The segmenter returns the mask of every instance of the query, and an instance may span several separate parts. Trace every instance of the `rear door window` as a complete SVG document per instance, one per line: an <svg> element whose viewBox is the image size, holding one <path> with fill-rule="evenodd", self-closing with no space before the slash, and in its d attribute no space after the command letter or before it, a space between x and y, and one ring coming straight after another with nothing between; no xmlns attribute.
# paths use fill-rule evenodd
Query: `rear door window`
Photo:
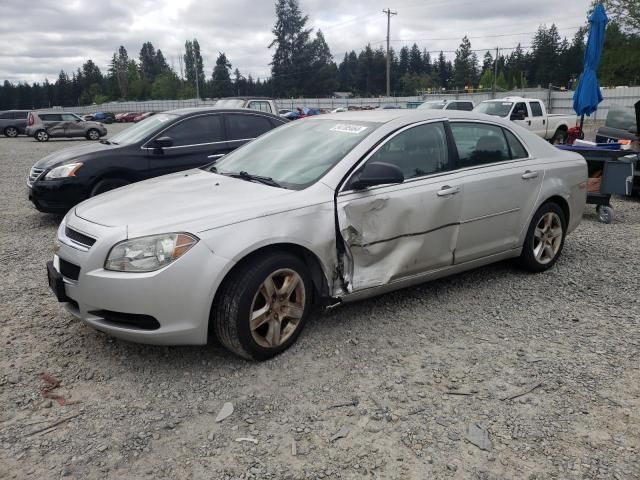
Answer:
<svg viewBox="0 0 640 480"><path fill-rule="evenodd" d="M543 113L541 103L536 101L537 102L530 102L530 106L533 118L534 117L539 117L543 116Z"/></svg>
<svg viewBox="0 0 640 480"><path fill-rule="evenodd" d="M224 141L221 116L219 115L203 115L189 118L188 118L176 124L157 136L162 137L168 136L173 139L173 147L197 145L205 144Z"/></svg>
<svg viewBox="0 0 640 480"><path fill-rule="evenodd" d="M62 121L62 116L59 114L40 114L39 116L42 121L53 121L51 122L58 121Z"/></svg>
<svg viewBox="0 0 640 480"><path fill-rule="evenodd" d="M505 135L507 139L508 144L511 151L511 159L519 159L528 158L529 155L525 148L522 144L513 133L508 130L504 129Z"/></svg>
<svg viewBox="0 0 640 480"><path fill-rule="evenodd" d="M263 116L246 114L226 114L227 123L228 137L229 141L240 140L246 140L255 138L272 129L269 119Z"/></svg>
<svg viewBox="0 0 640 480"><path fill-rule="evenodd" d="M479 123L457 123L451 123L451 129L453 136L454 142L458 152L459 163L458 164L459 168L471 167L503 161L511 159L510 151L502 128L498 126Z"/></svg>
<svg viewBox="0 0 640 480"><path fill-rule="evenodd" d="M28 113L28 112L24 111L26 112L13 112L13 118L16 119L27 119Z"/></svg>
<svg viewBox="0 0 640 480"><path fill-rule="evenodd" d="M269 102L265 101L251 101L249 104L248 108L256 110L263 111L269 113L273 113L270 105Z"/></svg>

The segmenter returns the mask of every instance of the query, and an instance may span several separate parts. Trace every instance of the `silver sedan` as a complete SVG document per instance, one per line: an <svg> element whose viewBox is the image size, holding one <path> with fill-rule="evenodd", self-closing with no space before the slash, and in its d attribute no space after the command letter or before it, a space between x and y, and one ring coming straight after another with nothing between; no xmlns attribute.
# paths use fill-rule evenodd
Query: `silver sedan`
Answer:
<svg viewBox="0 0 640 480"><path fill-rule="evenodd" d="M49 285L70 312L94 328L126 340L157 344L204 344L213 336L238 356L260 360L274 356L291 345L299 335L312 308L358 300L513 257L528 271L541 272L553 266L561 253L565 238L580 223L586 199L587 166L581 156L560 150L511 122L471 112L386 110L374 112L349 112L306 118L275 129L208 166L146 181L92 198L69 212L59 227L54 258L48 265Z"/></svg>

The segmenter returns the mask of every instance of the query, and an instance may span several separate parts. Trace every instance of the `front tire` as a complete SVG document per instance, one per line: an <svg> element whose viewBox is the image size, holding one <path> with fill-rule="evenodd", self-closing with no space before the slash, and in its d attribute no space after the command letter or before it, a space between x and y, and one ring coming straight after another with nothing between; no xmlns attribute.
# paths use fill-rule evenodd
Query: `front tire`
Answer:
<svg viewBox="0 0 640 480"><path fill-rule="evenodd" d="M87 132L86 137L87 139L95 141L100 139L100 132L96 129L91 129Z"/></svg>
<svg viewBox="0 0 640 480"><path fill-rule="evenodd" d="M313 286L305 263L293 255L282 252L274 252L250 260L229 275L222 285L212 307L210 318L210 327L219 341L232 352L242 357L253 360L265 360L282 352L295 342L302 330L310 309L313 295Z"/></svg>
<svg viewBox="0 0 640 480"><path fill-rule="evenodd" d="M4 132L3 132L6 137L13 138L17 137L19 133L17 128L15 127L9 126L4 129Z"/></svg>
<svg viewBox="0 0 640 480"><path fill-rule="evenodd" d="M114 179L108 178L99 181L93 188L90 195L92 197L104 193L108 191L128 185L130 182L126 180L122 179Z"/></svg>
<svg viewBox="0 0 640 480"><path fill-rule="evenodd" d="M562 251L566 235L566 219L563 210L557 203L550 202L541 206L534 215L528 230L519 262L524 269L537 273L550 269L556 262Z"/></svg>

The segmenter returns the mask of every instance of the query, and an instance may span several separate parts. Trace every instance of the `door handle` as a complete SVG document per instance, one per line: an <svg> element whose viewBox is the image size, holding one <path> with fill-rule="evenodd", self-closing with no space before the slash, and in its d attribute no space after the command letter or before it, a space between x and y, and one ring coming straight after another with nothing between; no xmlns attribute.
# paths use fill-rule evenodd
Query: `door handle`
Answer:
<svg viewBox="0 0 640 480"><path fill-rule="evenodd" d="M531 125L531 120L528 120L527 122L530 127Z"/></svg>
<svg viewBox="0 0 640 480"><path fill-rule="evenodd" d="M538 172L536 171L530 171L528 170L522 175L522 179L526 180L531 179L537 178L538 176Z"/></svg>
<svg viewBox="0 0 640 480"><path fill-rule="evenodd" d="M437 192L437 196L444 197L456 194L460 192L460 188L458 187L451 187L447 185L445 185Z"/></svg>
<svg viewBox="0 0 640 480"><path fill-rule="evenodd" d="M206 158L211 159L215 159L220 158L224 156L224 154L213 154L215 155L210 155Z"/></svg>

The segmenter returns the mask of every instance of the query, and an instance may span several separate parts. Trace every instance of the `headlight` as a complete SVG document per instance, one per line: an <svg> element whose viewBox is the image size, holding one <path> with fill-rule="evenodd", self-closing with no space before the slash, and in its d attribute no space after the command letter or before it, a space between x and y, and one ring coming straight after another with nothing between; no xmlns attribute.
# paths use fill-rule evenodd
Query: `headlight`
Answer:
<svg viewBox="0 0 640 480"><path fill-rule="evenodd" d="M116 244L111 250L105 262L104 268L107 270L129 272L151 272L159 269L171 263L179 258L198 242L199 238L185 233L171 233L137 238Z"/></svg>
<svg viewBox="0 0 640 480"><path fill-rule="evenodd" d="M76 172L81 168L83 164L79 162L80 163L75 163L67 164L54 168L45 175L44 179L46 180L62 178L71 177L75 176Z"/></svg>

